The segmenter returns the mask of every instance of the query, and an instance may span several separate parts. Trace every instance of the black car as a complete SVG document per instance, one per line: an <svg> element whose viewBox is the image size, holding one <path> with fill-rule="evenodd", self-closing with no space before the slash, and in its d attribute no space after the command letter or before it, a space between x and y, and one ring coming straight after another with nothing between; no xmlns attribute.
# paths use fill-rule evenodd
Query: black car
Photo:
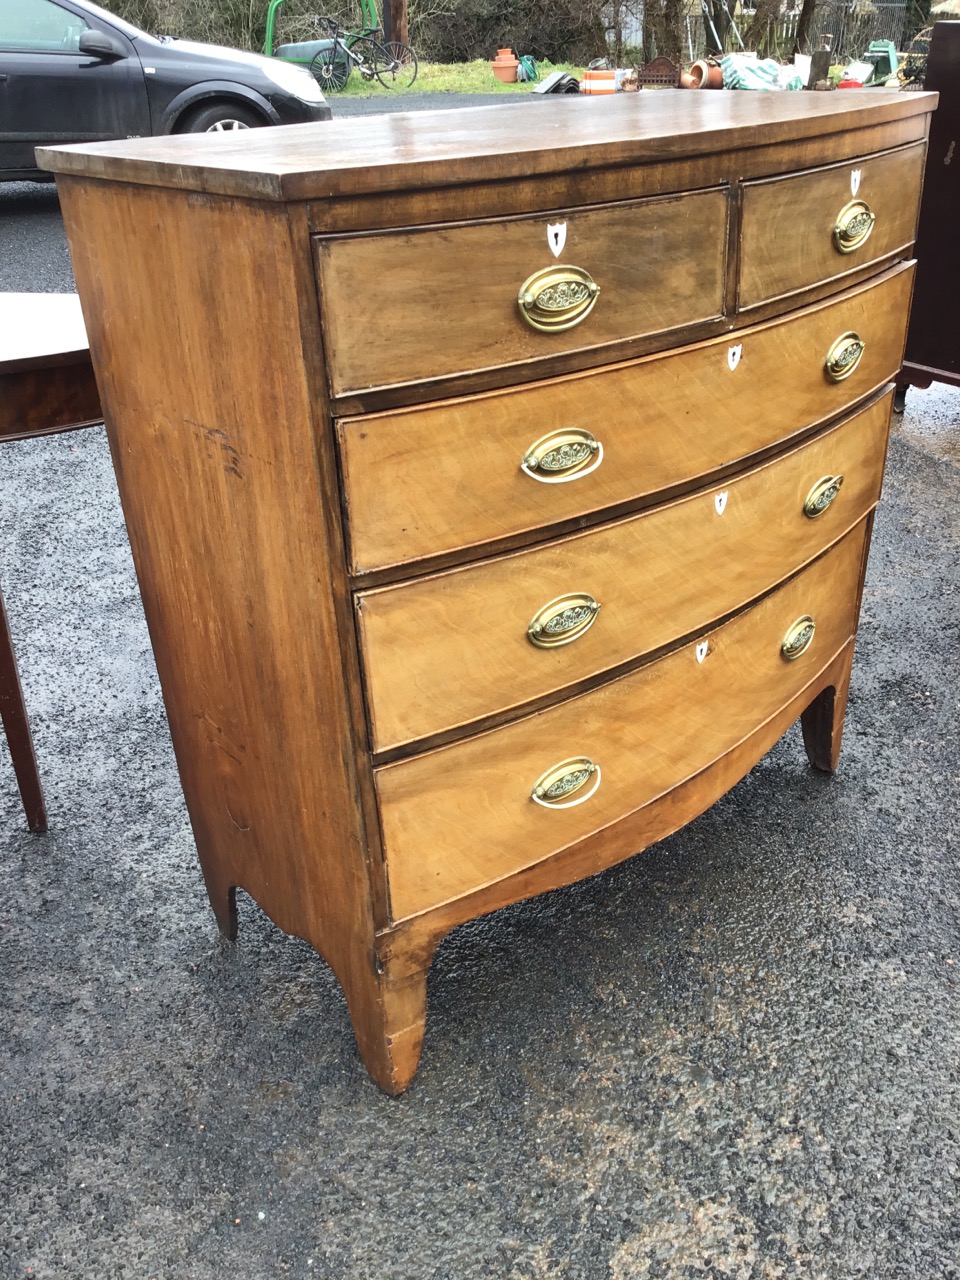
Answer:
<svg viewBox="0 0 960 1280"><path fill-rule="evenodd" d="M0 181L46 178L35 166L34 148L41 145L329 120L331 113L317 84L307 70L261 55L165 37L155 38L85 0L0 0Z"/></svg>

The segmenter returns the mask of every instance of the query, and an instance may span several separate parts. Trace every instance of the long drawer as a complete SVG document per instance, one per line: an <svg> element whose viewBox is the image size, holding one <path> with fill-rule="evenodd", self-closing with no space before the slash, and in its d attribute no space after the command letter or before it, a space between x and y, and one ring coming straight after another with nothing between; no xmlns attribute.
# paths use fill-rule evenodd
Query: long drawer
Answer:
<svg viewBox="0 0 960 1280"><path fill-rule="evenodd" d="M892 378L900 367L914 268L910 263L827 304L676 352L512 390L338 422L350 564L356 574L474 546L587 515L697 480L837 415ZM825 358L837 339L851 330L866 342L861 363L839 382L824 376Z"/></svg>
<svg viewBox="0 0 960 1280"><path fill-rule="evenodd" d="M738 609L808 562L864 516L879 498L892 391L849 420L790 453L715 487L618 522L519 553L357 596L373 750L395 748L523 705L662 647Z"/></svg>
<svg viewBox="0 0 960 1280"><path fill-rule="evenodd" d="M922 144L793 176L744 184L739 308L746 309L834 278L910 247L915 238L926 144Z"/></svg>
<svg viewBox="0 0 960 1280"><path fill-rule="evenodd" d="M677 328L722 315L729 201L725 188L687 194L510 219L346 237L317 237L314 241L331 389L338 394L523 362Z"/></svg>
<svg viewBox="0 0 960 1280"><path fill-rule="evenodd" d="M744 614L657 662L541 714L376 772L392 917L400 920L530 866L653 801L719 759L802 691L854 635L865 526L858 526L814 564ZM780 647L789 635L796 656L787 660ZM801 649L809 634L808 617L815 627L807 649Z"/></svg>

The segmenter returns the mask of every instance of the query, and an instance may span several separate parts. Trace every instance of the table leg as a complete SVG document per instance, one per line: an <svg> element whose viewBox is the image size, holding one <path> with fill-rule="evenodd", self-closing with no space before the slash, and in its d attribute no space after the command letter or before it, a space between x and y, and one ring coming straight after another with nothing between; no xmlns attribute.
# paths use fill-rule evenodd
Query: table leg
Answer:
<svg viewBox="0 0 960 1280"><path fill-rule="evenodd" d="M0 716L7 739L15 774L30 830L34 832L47 831L47 818L39 774L2 595L0 591Z"/></svg>

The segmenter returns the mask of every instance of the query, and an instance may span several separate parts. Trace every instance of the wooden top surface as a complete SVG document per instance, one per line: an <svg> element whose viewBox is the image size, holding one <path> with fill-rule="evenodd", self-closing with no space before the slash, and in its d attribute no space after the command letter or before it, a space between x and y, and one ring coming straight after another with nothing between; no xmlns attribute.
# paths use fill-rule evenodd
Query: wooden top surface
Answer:
<svg viewBox="0 0 960 1280"><path fill-rule="evenodd" d="M38 149L39 164L57 173L272 200L310 199L498 180L604 166L688 158L723 150L814 138L933 111L936 94L874 90L825 93L649 90L606 98L557 96L478 108L365 116L319 123L213 134L199 134Z"/></svg>
<svg viewBox="0 0 960 1280"><path fill-rule="evenodd" d="M87 335L78 295L73 293L0 293L0 373L89 359Z"/></svg>

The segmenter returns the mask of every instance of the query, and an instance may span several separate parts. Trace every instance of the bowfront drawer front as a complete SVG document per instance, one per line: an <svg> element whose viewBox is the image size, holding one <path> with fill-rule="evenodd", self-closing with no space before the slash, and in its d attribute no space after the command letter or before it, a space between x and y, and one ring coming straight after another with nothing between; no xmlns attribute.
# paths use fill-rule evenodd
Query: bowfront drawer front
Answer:
<svg viewBox="0 0 960 1280"><path fill-rule="evenodd" d="M910 248L915 238L920 190L926 147L923 142L903 149L789 177L744 183L741 234L741 270L739 306L742 311L830 280Z"/></svg>
<svg viewBox="0 0 960 1280"><path fill-rule="evenodd" d="M349 237L314 238L331 387L335 395L521 363L677 328L722 314L728 211L727 191L720 189L559 213Z"/></svg>
<svg viewBox="0 0 960 1280"><path fill-rule="evenodd" d="M688 635L745 605L814 557L863 518L879 497L892 392L849 420L781 458L710 489L628 519L527 551L357 596L374 750L382 751L481 720L582 681Z"/></svg>
<svg viewBox="0 0 960 1280"><path fill-rule="evenodd" d="M791 316L672 353L510 391L338 422L351 571L360 573L469 547L576 518L696 480L835 416L894 377L900 366L913 274L912 263L886 274L881 280ZM864 347L858 364L839 382L825 374L827 355L850 332L859 335Z"/></svg>
<svg viewBox="0 0 960 1280"><path fill-rule="evenodd" d="M864 538L862 524L800 575L732 621L651 665L541 714L420 757L376 770L393 918L402 919L518 871L611 824L667 792L724 755L804 689L840 650L854 632Z"/></svg>

